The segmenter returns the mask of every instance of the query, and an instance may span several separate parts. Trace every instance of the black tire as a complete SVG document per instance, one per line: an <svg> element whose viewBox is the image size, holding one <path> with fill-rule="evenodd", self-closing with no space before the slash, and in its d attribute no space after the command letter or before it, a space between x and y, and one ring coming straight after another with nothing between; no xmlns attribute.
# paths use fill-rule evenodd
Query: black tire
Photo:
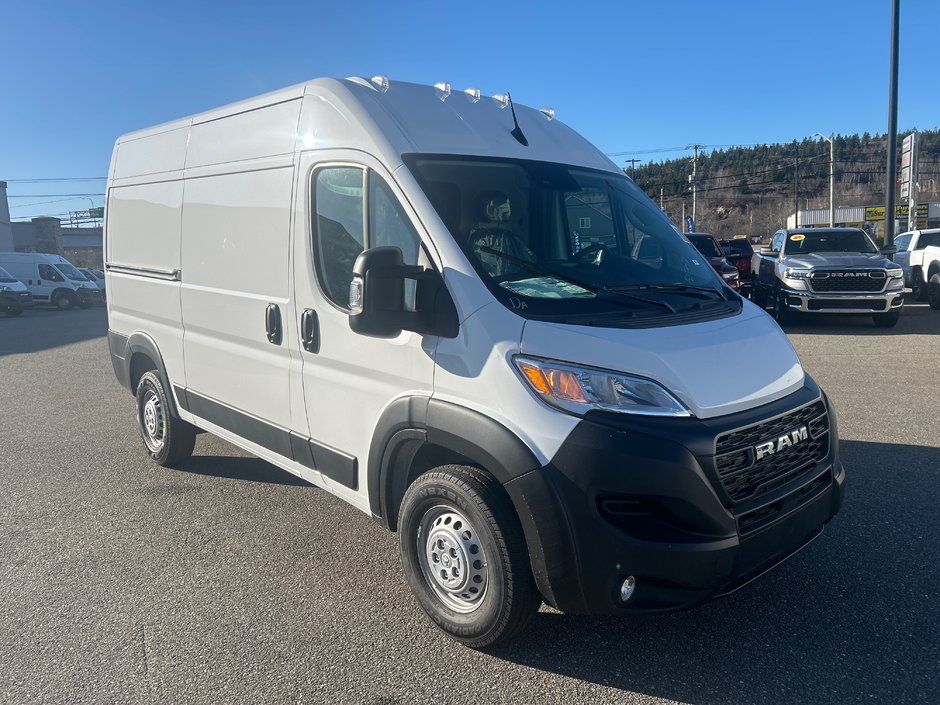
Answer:
<svg viewBox="0 0 940 705"><path fill-rule="evenodd" d="M24 309L22 308L12 308L5 311L6 315L12 317L16 317L23 313Z"/></svg>
<svg viewBox="0 0 940 705"><path fill-rule="evenodd" d="M751 300L759 307L766 310L768 302L767 297L762 287L754 285L751 291Z"/></svg>
<svg viewBox="0 0 940 705"><path fill-rule="evenodd" d="M72 292L66 291L61 291L55 298L54 304L61 310L70 310L76 306L76 297Z"/></svg>
<svg viewBox="0 0 940 705"><path fill-rule="evenodd" d="M927 298L930 308L936 310L940 310L940 273L934 273L930 278L927 287Z"/></svg>
<svg viewBox="0 0 940 705"><path fill-rule="evenodd" d="M772 305L772 315L779 325L783 326L792 322L793 316L792 312L787 308L785 295L782 295L779 290L775 290Z"/></svg>
<svg viewBox="0 0 940 705"><path fill-rule="evenodd" d="M912 273L911 296L911 300L916 301L924 301L928 299L928 286L923 278L923 274L919 268Z"/></svg>
<svg viewBox="0 0 940 705"><path fill-rule="evenodd" d="M900 317L900 311L894 311L887 313L877 314L873 316L873 321L876 327L883 328L892 328L896 326Z"/></svg>
<svg viewBox="0 0 940 705"><path fill-rule="evenodd" d="M152 459L161 466L170 467L191 456L195 443L196 430L193 426L176 417L171 413L166 392L158 374L153 370L142 375L137 388L137 416L140 434L146 450Z"/></svg>
<svg viewBox="0 0 940 705"><path fill-rule="evenodd" d="M399 526L400 549L405 576L419 604L436 625L452 638L470 648L483 648L507 640L523 630L540 605L541 598L533 578L522 528L509 497L495 479L480 470L459 465L447 465L422 475L407 489L401 506ZM443 571L440 581L434 574Z"/></svg>

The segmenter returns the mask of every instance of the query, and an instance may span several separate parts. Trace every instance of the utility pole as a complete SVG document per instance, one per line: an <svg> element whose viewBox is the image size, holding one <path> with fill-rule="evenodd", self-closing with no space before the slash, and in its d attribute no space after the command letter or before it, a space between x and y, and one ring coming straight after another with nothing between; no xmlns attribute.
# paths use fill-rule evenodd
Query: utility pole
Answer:
<svg viewBox="0 0 940 705"><path fill-rule="evenodd" d="M799 144L797 141L796 148L795 168L794 187L794 202L795 206L794 223L794 227L799 228Z"/></svg>
<svg viewBox="0 0 940 705"><path fill-rule="evenodd" d="M895 219L895 201L897 146L898 67L899 43L899 0L893 0L892 7L890 74L889 85L889 105L887 147L887 167L884 247L891 247L894 243Z"/></svg>
<svg viewBox="0 0 940 705"><path fill-rule="evenodd" d="M625 159L626 162L630 162L631 168L631 179L635 181L635 163L643 161L639 159L632 158L630 159Z"/></svg>
<svg viewBox="0 0 940 705"><path fill-rule="evenodd" d="M694 151L692 173L689 178L691 184L692 194L692 219L695 224L696 230L698 230L697 217L697 154L699 149L702 145L696 143L691 145Z"/></svg>
<svg viewBox="0 0 940 705"><path fill-rule="evenodd" d="M664 189L662 186L660 189L660 207L663 212L665 212L664 209Z"/></svg>
<svg viewBox="0 0 940 705"><path fill-rule="evenodd" d="M834 133L832 133L829 138L830 146L830 163L829 178L830 182L829 205L830 227L835 227L834 193Z"/></svg>

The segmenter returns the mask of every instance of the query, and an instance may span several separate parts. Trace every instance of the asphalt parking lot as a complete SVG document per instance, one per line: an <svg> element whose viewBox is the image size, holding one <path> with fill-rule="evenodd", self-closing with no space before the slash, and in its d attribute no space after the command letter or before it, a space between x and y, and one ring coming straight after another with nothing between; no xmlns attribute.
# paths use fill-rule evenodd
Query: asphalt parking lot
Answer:
<svg viewBox="0 0 940 705"><path fill-rule="evenodd" d="M0 317L0 703L449 703L690 703L696 705L752 705L758 703L937 703L940 694L940 313L921 305L908 306L896 329L876 330L867 319L822 318L787 329L807 369L829 393L837 407L848 479L846 505L817 541L781 567L738 593L690 612L629 619L569 617L543 607L526 634L484 654L449 642L421 613L402 578L395 538L352 507L210 435L199 435L195 457L178 470L159 468L146 457L137 435L133 399L114 380L107 351L105 312L33 310L16 319Z"/></svg>

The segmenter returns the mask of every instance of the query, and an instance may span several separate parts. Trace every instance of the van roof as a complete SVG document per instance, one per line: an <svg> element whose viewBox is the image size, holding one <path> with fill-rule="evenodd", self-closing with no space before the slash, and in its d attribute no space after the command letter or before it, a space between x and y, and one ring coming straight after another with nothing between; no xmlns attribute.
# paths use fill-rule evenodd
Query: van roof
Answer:
<svg viewBox="0 0 940 705"><path fill-rule="evenodd" d="M506 157L565 163L623 173L616 165L587 140L560 121L535 109L469 91L453 90L445 84L430 86L377 78L320 78L121 136L116 142L116 159L122 146L144 138L177 133L178 139L159 139L161 170L188 168L185 152L192 149L188 134L197 126L267 108L276 108L276 135L272 134L272 143L293 143L293 150L354 148L363 150L382 158L392 169L397 167L405 153L459 154ZM522 145L513 135L513 108L529 146ZM118 177L146 173L135 155L131 170L119 169ZM282 145L275 152L284 153Z"/></svg>

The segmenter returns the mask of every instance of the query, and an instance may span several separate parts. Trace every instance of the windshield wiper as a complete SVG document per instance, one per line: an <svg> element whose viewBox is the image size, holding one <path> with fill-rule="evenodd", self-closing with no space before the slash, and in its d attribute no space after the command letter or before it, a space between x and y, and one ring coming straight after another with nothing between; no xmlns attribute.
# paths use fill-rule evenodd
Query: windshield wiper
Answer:
<svg viewBox="0 0 940 705"><path fill-rule="evenodd" d="M684 284L635 284L633 285L623 285L616 287L611 287L611 290L629 289L674 291L691 295L701 292L706 292L719 295L723 300L728 300L724 293L718 289L713 287ZM711 297L698 294L702 298L712 299Z"/></svg>
<svg viewBox="0 0 940 705"><path fill-rule="evenodd" d="M600 292L613 294L620 297L665 308L672 313L676 312L675 308L666 302L626 293L607 287L600 287L574 278L549 268L545 268L504 252L482 245L479 250L505 259L513 262L543 276L553 277L579 287L596 294Z"/></svg>

